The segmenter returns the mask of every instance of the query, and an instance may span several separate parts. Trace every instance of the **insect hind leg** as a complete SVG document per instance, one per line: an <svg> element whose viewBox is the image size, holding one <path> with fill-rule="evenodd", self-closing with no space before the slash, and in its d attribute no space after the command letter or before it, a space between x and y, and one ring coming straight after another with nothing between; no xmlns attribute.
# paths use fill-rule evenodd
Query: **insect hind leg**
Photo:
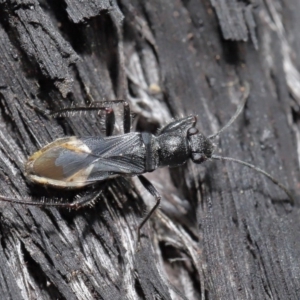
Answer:
<svg viewBox="0 0 300 300"><path fill-rule="evenodd" d="M130 107L128 102L124 100L111 100L109 101L104 101L104 104L105 103L110 104L122 103L123 107L123 125L124 133L129 133L131 128L131 112ZM97 103L103 103L103 102L96 102Z"/></svg>
<svg viewBox="0 0 300 300"><path fill-rule="evenodd" d="M76 210L88 205L91 205L91 207L100 196L103 192L105 188L106 188L108 184L107 181L103 183L103 184L95 194L94 192L92 196L88 193L82 197L81 197L77 200L74 201L70 203L67 203L69 208L71 209L75 209Z"/></svg>
<svg viewBox="0 0 300 300"><path fill-rule="evenodd" d="M43 201L32 200L32 198L29 199L32 201L21 200L16 198L8 197L0 195L0 201L8 202L10 203L23 205L30 206L47 207L51 207L64 208L72 210L76 210L88 205L92 205L102 193L107 186L107 182L105 182L100 188L98 191L92 194L88 193L87 194L72 202L65 203L55 202L45 202L45 200L43 197Z"/></svg>
<svg viewBox="0 0 300 300"><path fill-rule="evenodd" d="M131 129L131 112L130 107L128 102L124 100L110 100L106 101L94 101L92 104L92 106L96 104L96 105L98 104L102 105L105 104L109 105L112 104L116 104L121 103L123 106L123 123L124 133L129 133ZM108 109L110 108L105 107ZM110 109L112 109L111 107Z"/></svg>
<svg viewBox="0 0 300 300"><path fill-rule="evenodd" d="M123 115L123 123L124 133L129 133L131 126L131 113L130 108L128 102L121 100L110 100L108 101L96 101L92 102L90 106L83 106L64 108L56 111L50 114L51 116L58 117L66 117L76 113L84 112L89 111L105 111L106 121L105 120L106 130L106 135L110 137L113 133L115 125L115 116L114 109L110 107L111 104L115 104L122 103L124 112Z"/></svg>

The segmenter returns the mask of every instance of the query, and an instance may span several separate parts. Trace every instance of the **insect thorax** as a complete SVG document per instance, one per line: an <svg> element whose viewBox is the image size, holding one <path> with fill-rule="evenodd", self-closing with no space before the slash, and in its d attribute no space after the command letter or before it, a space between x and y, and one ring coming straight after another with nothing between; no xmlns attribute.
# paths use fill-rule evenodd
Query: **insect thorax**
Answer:
<svg viewBox="0 0 300 300"><path fill-rule="evenodd" d="M157 153L158 153L159 167L170 166L172 167L184 164L188 158L188 153L189 153L187 141L182 135L167 133L169 134L163 134L157 137L158 148Z"/></svg>

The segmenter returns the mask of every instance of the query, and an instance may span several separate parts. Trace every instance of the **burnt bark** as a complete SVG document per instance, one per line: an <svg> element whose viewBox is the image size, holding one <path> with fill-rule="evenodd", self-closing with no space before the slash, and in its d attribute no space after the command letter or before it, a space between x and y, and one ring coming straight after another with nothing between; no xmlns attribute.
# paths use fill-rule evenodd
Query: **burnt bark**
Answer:
<svg viewBox="0 0 300 300"><path fill-rule="evenodd" d="M103 116L86 114L64 118L51 118L43 113L74 105L87 105L94 101L126 98L135 114L134 128L154 132L173 118L191 114L198 114L198 128L208 136L221 128L235 112L243 93L244 81L249 82L251 89L246 108L233 125L220 135L216 152L252 163L272 174L295 193L295 204L291 206L284 192L266 178L240 165L210 161L202 165L187 164L176 168L159 170L147 175L163 196L161 208L144 228L140 248L136 250L136 229L141 219L154 203L154 199L134 179L128 185L119 180L111 180L94 206L72 211L12 204L0 202L0 271L1 299L283 299L300 299L300 248L299 169L300 41L298 32L300 1L223 1L219 0L161 1L114 0L73 1L1 0L0 5L0 170L0 194L29 201L45 197L45 201L67 201L97 191L97 187L76 192L51 189L30 184L26 179L24 167L27 157L48 143L66 135L104 135ZM117 105L118 119L123 118ZM120 125L115 134L123 132Z"/></svg>

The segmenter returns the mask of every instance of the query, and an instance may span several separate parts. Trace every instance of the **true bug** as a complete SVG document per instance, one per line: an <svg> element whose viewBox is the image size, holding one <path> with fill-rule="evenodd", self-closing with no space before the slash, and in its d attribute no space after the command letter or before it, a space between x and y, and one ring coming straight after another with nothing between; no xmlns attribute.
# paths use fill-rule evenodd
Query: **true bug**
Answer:
<svg viewBox="0 0 300 300"><path fill-rule="evenodd" d="M137 176L146 189L156 198L156 203L140 224L138 228L138 241L140 237L140 230L159 205L161 197L155 188L142 174L147 172L151 172L160 167L182 165L189 159L198 164L202 163L209 159L224 160L236 162L251 168L267 177L284 190L293 203L293 198L289 190L268 173L251 164L234 158L217 156L213 154L214 148L213 139L232 124L244 107L249 93L249 87L247 83L242 101L234 115L222 129L213 135L206 137L196 129L197 118L193 115L176 120L163 127L156 135L146 132L130 132L131 122L131 115L128 103L122 100L108 101L110 103L122 103L124 108L124 117L123 122L124 134L112 136L115 123L115 117L113 108L92 106L88 107L79 107L60 110L56 113L64 115L70 112L96 110L105 110L106 118L106 137L99 136L83 137L68 137L59 139L47 145L29 157L25 167L25 173L28 180L32 182L60 188L76 189L119 176ZM0 200L15 203L30 205L63 207L73 209L77 209L93 201L96 197L80 199L71 203L51 203L31 202L0 196Z"/></svg>

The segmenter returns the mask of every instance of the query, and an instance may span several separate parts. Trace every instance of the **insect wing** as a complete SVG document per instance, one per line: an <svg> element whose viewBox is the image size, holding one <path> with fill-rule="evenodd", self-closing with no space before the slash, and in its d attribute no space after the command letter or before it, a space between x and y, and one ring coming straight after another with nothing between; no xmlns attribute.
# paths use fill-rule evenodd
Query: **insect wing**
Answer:
<svg viewBox="0 0 300 300"><path fill-rule="evenodd" d="M134 175L144 173L145 148L140 133L130 133L124 135L108 137L88 137L82 138L72 137L60 139L54 142L49 144L31 156L28 160L26 167L27 176L31 181L52 186L64 188L77 188L120 175Z"/></svg>
<svg viewBox="0 0 300 300"><path fill-rule="evenodd" d="M89 182L93 182L120 175L134 175L144 173L145 149L140 133L131 133L123 135L109 137L101 139L101 142L95 137L81 139L91 150L91 155L95 158L92 163L93 167L87 181Z"/></svg>

